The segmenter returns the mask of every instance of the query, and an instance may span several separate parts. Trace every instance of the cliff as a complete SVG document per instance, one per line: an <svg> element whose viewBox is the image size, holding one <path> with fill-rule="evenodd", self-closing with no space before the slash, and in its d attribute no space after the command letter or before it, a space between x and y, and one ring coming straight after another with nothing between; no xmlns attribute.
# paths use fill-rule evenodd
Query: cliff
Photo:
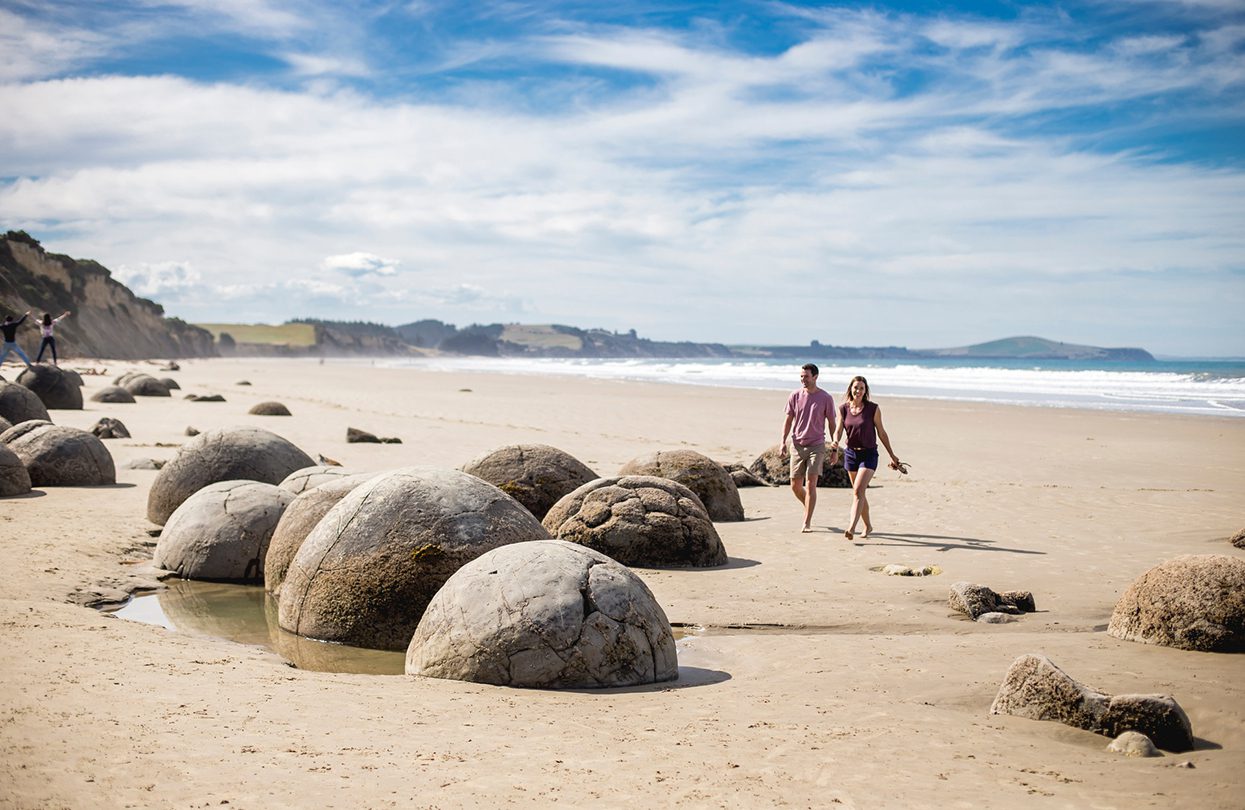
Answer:
<svg viewBox="0 0 1245 810"><path fill-rule="evenodd" d="M918 351L921 356L973 359L1004 359L1097 361L1142 363L1154 362L1155 358L1146 350L1138 348L1108 348L1066 343L1033 336L1018 336L962 347Z"/></svg>
<svg viewBox="0 0 1245 810"><path fill-rule="evenodd" d="M127 287L112 278L109 270L95 262L45 252L40 243L22 231L10 231L0 238L0 311L17 316L30 309L31 316L18 332L18 343L28 352L37 351L40 339L35 320L47 311L55 317L68 310L74 314L56 326L57 348L61 357L92 357L131 359L216 356L211 333L175 318L165 317L162 306L134 295Z"/></svg>

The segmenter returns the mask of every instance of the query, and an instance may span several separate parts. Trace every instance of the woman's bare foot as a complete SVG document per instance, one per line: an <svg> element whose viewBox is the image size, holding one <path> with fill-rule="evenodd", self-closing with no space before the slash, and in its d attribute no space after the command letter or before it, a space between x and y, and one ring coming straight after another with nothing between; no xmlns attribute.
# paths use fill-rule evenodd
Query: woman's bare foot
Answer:
<svg viewBox="0 0 1245 810"><path fill-rule="evenodd" d="M870 524L866 523L864 530L862 534L862 538L867 538L871 535L873 528Z"/></svg>
<svg viewBox="0 0 1245 810"><path fill-rule="evenodd" d="M811 526L809 525L804 525L801 530L801 533L811 533L812 531Z"/></svg>

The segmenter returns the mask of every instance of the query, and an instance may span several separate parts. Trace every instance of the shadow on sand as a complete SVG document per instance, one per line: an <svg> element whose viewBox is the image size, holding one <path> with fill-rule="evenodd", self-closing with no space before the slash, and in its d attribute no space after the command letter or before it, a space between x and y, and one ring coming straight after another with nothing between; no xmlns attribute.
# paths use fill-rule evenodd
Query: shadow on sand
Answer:
<svg viewBox="0 0 1245 810"><path fill-rule="evenodd" d="M1046 555L1040 551L999 546L993 541L976 538L919 534L905 534L881 532L874 531L868 538L858 537L851 542L859 546L919 546L931 548L941 552L949 551L954 549L999 552L1032 555ZM894 542L876 542L879 540L889 540Z"/></svg>

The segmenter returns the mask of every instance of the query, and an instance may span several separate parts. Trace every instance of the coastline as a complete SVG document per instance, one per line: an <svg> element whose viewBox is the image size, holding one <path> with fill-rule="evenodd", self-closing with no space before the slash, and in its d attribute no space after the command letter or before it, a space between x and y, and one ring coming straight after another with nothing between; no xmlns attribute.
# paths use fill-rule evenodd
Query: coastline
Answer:
<svg viewBox="0 0 1245 810"><path fill-rule="evenodd" d="M171 457L186 428L255 424L361 471L417 464L456 466L503 443L541 442L560 446L606 476L631 457L657 449L689 447L723 462L748 462L778 439L784 395L771 391L464 371L433 372L342 362L242 359L183 362L173 399L52 412L55 422L87 428L103 414L122 419L136 438L106 442L119 465L117 487L46 489L41 496L0 501L6 537L0 606L7 642L0 660L4 807L220 804L234 807L544 805L552 802L713 806L976 806L986 791L1011 804L1045 797L1061 806L1165 806L1173 795L1197 795L1206 807L1234 807L1244 782L1238 768L1245 745L1245 657L1184 652L1118 641L1101 631L1120 592L1146 568L1181 553L1242 554L1223 539L1240 528L1239 492L1245 491L1245 424L1234 418L1003 406L879 396L895 446L913 474L880 473L871 493L879 535L849 544L839 534L848 505L846 490L822 490L813 536L798 535L798 506L785 488L741 490L748 521L717 526L733 562L722 570L638 571L673 621L712 627L781 625L768 631L712 631L680 641L681 677L675 684L599 692L538 692L407 678L305 672L260 649L117 619L80 607L150 581L125 562L151 558L144 508L152 471L121 469L133 457ZM1103 752L1108 739L1055 724L988 715L990 701L1012 659L1041 651L1080 681L1108 692L1168 692L1187 710L1202 748L1153 760L1124 760ZM947 588L957 579L1033 591L1039 611L1011 625L986 626L959 620L946 606ZM940 565L942 575L917 579L883 576L870 568L889 563ZM346 426L404 439L402 445L347 445ZM292 418L248 417L249 405L274 398L290 406ZM155 368L126 362L87 382L87 394L128 367ZM186 403L185 393L223 393L226 403Z"/></svg>

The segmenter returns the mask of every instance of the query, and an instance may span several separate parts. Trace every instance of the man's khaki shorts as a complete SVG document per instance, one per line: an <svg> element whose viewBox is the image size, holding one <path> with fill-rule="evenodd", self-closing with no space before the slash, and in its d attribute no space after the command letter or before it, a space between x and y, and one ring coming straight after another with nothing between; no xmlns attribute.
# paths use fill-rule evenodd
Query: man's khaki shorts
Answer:
<svg viewBox="0 0 1245 810"><path fill-rule="evenodd" d="M821 475L827 454L827 449L824 443L808 446L802 446L793 442L790 460L790 476L793 481L804 481L810 478L815 484Z"/></svg>

